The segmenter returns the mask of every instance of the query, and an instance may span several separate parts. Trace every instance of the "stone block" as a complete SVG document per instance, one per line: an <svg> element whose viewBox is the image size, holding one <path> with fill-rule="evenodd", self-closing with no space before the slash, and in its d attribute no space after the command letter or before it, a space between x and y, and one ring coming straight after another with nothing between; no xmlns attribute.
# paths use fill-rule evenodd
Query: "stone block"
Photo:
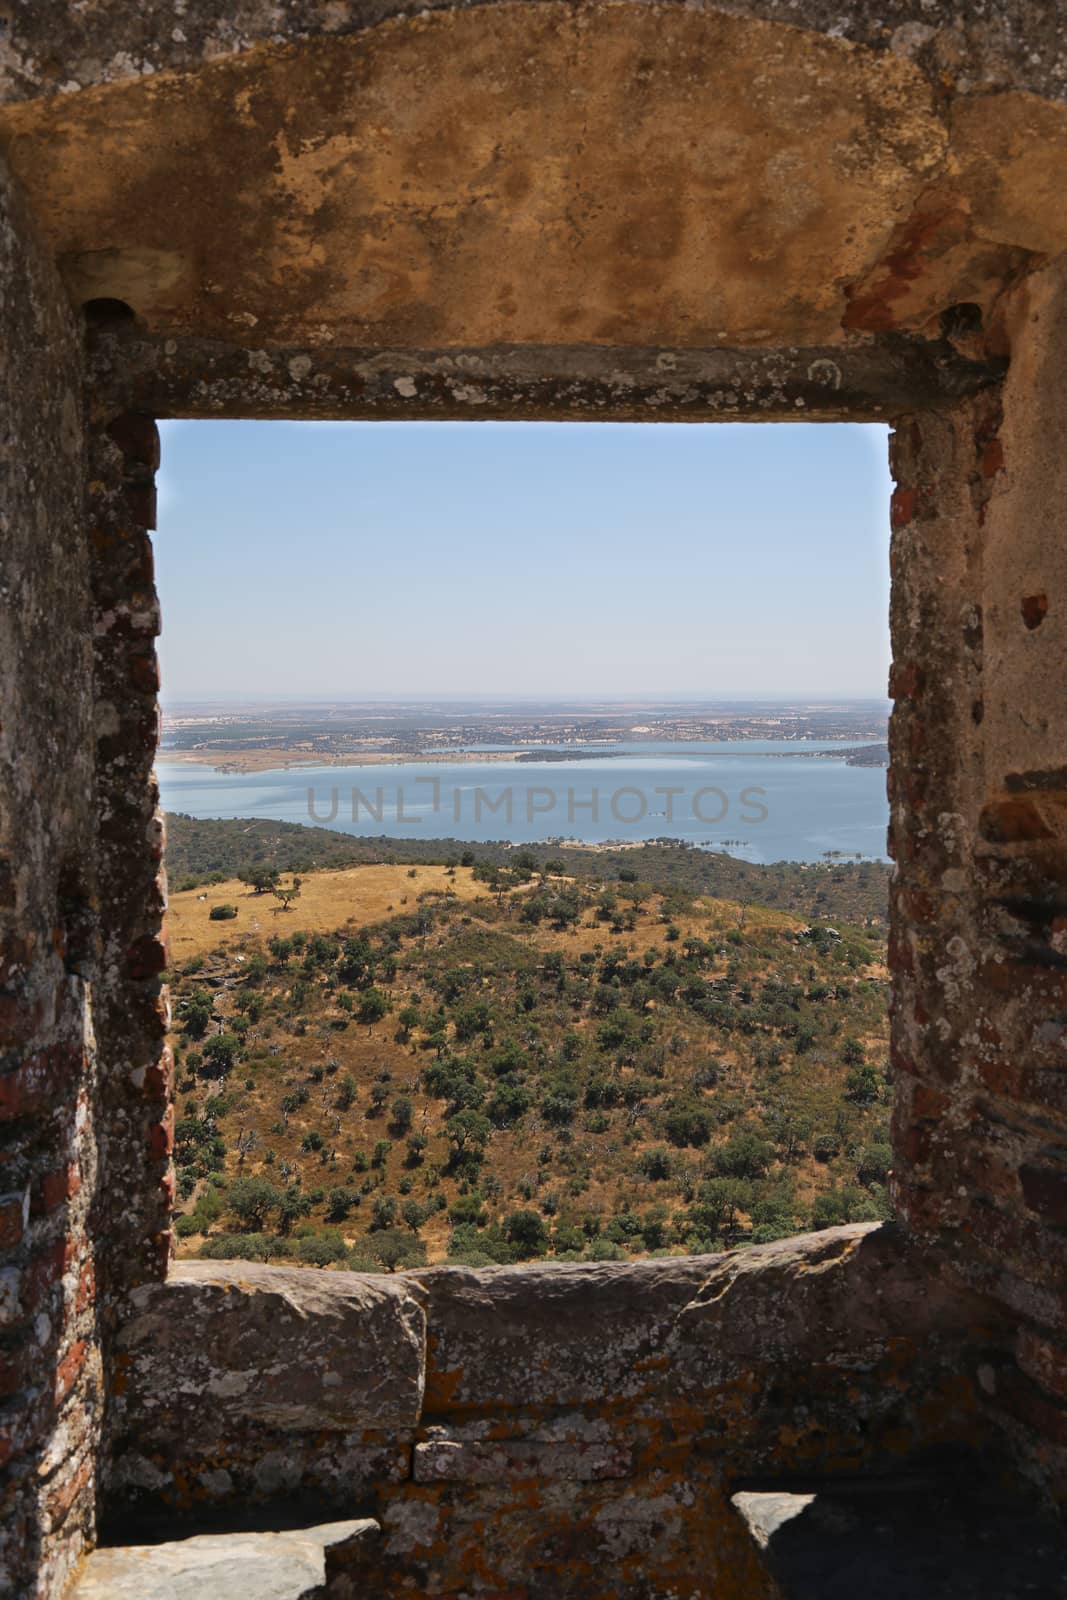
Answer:
<svg viewBox="0 0 1067 1600"><path fill-rule="evenodd" d="M654 1356L683 1307L691 1300L723 1257L693 1257L592 1265L539 1263L486 1269L437 1268L413 1275L430 1293L426 1416L484 1410L573 1405L612 1397L621 1402L645 1392L648 1383L644 1365Z"/></svg>
<svg viewBox="0 0 1067 1600"><path fill-rule="evenodd" d="M322 1591L327 1552L354 1542L375 1541L378 1524L363 1519L279 1532L245 1532L198 1535L161 1544L104 1549L93 1552L71 1592L71 1600L206 1600L211 1596L225 1596L227 1600L303 1600Z"/></svg>
<svg viewBox="0 0 1067 1600"><path fill-rule="evenodd" d="M455 1437L433 1438L414 1446L413 1474L415 1483L449 1482L476 1484L549 1480L584 1483L626 1478L631 1473L633 1452L622 1426L614 1437L606 1439L553 1441L548 1439L496 1440L467 1440Z"/></svg>
<svg viewBox="0 0 1067 1600"><path fill-rule="evenodd" d="M424 1292L409 1281L256 1265L189 1261L175 1264L165 1283L140 1287L132 1294L133 1316L120 1333L117 1364L123 1406L142 1432L155 1440L172 1430L177 1444L208 1431L220 1440L251 1425L303 1433L324 1429L335 1433L354 1428L401 1428L417 1421L422 1403L425 1332Z"/></svg>

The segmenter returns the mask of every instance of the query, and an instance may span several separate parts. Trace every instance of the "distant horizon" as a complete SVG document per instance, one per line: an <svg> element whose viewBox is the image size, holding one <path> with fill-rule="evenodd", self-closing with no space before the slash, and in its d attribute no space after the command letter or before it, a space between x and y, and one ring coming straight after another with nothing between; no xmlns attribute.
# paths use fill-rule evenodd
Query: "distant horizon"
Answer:
<svg viewBox="0 0 1067 1600"><path fill-rule="evenodd" d="M590 693L569 694L525 692L520 694L494 695L479 691L442 693L416 692L399 694L375 693L345 695L257 693L234 690L215 690L207 694L160 695L163 710L211 705L322 707L386 706L428 708L440 705L463 707L490 705L506 708L521 708L638 709L696 706L725 711L733 707L764 707L780 710L803 707L834 705L865 706L884 705L888 712L892 704L887 695L816 691L809 693L742 695L709 695L693 693L638 692L609 695Z"/></svg>

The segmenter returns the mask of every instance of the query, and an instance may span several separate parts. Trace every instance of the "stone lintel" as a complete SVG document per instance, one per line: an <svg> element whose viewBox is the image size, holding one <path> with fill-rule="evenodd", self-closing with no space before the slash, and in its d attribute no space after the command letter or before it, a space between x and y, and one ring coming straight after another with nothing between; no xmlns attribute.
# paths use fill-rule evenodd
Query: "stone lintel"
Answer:
<svg viewBox="0 0 1067 1600"><path fill-rule="evenodd" d="M156 337L110 328L92 333L90 361L97 405L111 412L129 410L159 417L371 420L470 419L648 421L783 420L889 420L902 413L943 407L999 381L1007 365L1001 360L971 361L947 343L890 334L851 344L812 348L675 350L631 347L502 345L484 348L427 350L250 347L240 344L190 337Z"/></svg>

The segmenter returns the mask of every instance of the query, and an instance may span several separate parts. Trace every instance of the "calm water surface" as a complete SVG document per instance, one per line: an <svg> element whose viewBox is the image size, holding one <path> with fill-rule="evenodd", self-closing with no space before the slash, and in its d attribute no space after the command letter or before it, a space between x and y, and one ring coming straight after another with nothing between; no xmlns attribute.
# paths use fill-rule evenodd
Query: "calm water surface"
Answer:
<svg viewBox="0 0 1067 1600"><path fill-rule="evenodd" d="M217 772L206 766L160 758L157 768L164 807L199 817L257 817L326 826L350 834L533 842L562 837L598 842L670 836L721 849L754 862L784 860L818 861L830 850L884 860L888 814L884 768L847 767L843 759L810 759L797 752L850 747L836 743L761 740L717 743L655 743L588 746L611 751L611 758L550 762L434 762L356 767L312 766L244 774Z"/></svg>

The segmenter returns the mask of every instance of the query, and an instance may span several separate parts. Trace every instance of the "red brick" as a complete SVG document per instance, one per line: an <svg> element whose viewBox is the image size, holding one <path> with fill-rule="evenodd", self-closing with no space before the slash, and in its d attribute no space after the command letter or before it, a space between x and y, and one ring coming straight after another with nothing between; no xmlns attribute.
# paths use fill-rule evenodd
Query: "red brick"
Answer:
<svg viewBox="0 0 1067 1600"><path fill-rule="evenodd" d="M913 1059L908 1055L894 1042L890 1047L890 1063L894 1074L902 1074L908 1076L913 1076L917 1074L918 1068Z"/></svg>
<svg viewBox="0 0 1067 1600"><path fill-rule="evenodd" d="M896 1165L914 1168L926 1164L934 1152L935 1140L931 1131L918 1124L909 1123L898 1129L894 1118L892 1146Z"/></svg>
<svg viewBox="0 0 1067 1600"><path fill-rule="evenodd" d="M50 1524L54 1528L60 1525L66 1518L78 1497L91 1481L93 1470L93 1462L90 1455L84 1459L67 1477L61 1477L60 1481L50 1492L47 1502L47 1511Z"/></svg>
<svg viewBox="0 0 1067 1600"><path fill-rule="evenodd" d="M1012 796L992 802L983 809L979 821L979 830L983 838L993 843L1009 844L1034 842L1054 837L1054 831L1043 818L1040 807L1034 800L1021 796Z"/></svg>
<svg viewBox="0 0 1067 1600"><path fill-rule="evenodd" d="M95 1300L96 1286L94 1263L90 1261L84 1264L79 1274L75 1298L75 1313L82 1313Z"/></svg>
<svg viewBox="0 0 1067 1600"><path fill-rule="evenodd" d="M129 679L131 687L137 692L154 696L158 692L160 685L159 667L157 657L153 654L134 656L130 662Z"/></svg>
<svg viewBox="0 0 1067 1600"><path fill-rule="evenodd" d="M149 1147L152 1157L159 1160L167 1158L171 1155L173 1148L174 1113L173 1106L169 1106L163 1118L149 1127Z"/></svg>
<svg viewBox="0 0 1067 1600"><path fill-rule="evenodd" d="M1048 603L1047 594L1039 593L1023 597L1020 602L1020 609L1023 622L1028 630L1033 631L1041 625L1048 610Z"/></svg>
<svg viewBox="0 0 1067 1600"><path fill-rule="evenodd" d="M1009 1100L1015 1100L1021 1097L1021 1071L1016 1063L999 1054L992 1058L980 1059L976 1065L978 1076L983 1086L993 1094Z"/></svg>
<svg viewBox="0 0 1067 1600"><path fill-rule="evenodd" d="M74 1249L72 1241L60 1240L32 1261L26 1269L24 1276L23 1305L28 1313L34 1311L50 1291L60 1282L69 1259L68 1252Z"/></svg>
<svg viewBox="0 0 1067 1600"><path fill-rule="evenodd" d="M146 1070L144 1084L145 1097L149 1099L165 1099L169 1091L173 1073L173 1056L170 1047L166 1046L157 1061L151 1063Z"/></svg>
<svg viewBox="0 0 1067 1600"><path fill-rule="evenodd" d="M949 1097L939 1090L922 1082L916 1082L912 1090L911 1107L912 1115L919 1119L939 1120L945 1116L951 1104Z"/></svg>
<svg viewBox="0 0 1067 1600"><path fill-rule="evenodd" d="M920 695L924 686L924 674L922 669L916 662L894 662L890 670L889 685L889 697L894 700L914 700Z"/></svg>
<svg viewBox="0 0 1067 1600"><path fill-rule="evenodd" d="M21 1194L0 1196L0 1249L13 1249L21 1242L24 1232L26 1216L25 1196Z"/></svg>
<svg viewBox="0 0 1067 1600"><path fill-rule="evenodd" d="M917 502L917 490L913 488L898 488L892 493L890 506L891 520L891 527L894 531L902 528L908 524L914 517Z"/></svg>
<svg viewBox="0 0 1067 1600"><path fill-rule="evenodd" d="M16 1070L0 1077L0 1122L11 1121L34 1114L52 1103L54 1092L51 1056L49 1052L42 1052L26 1058Z"/></svg>
<svg viewBox="0 0 1067 1600"><path fill-rule="evenodd" d="M156 934L148 934L135 941L127 951L126 970L129 976L136 979L143 979L159 975L166 968L166 951L163 939Z"/></svg>
<svg viewBox="0 0 1067 1600"><path fill-rule="evenodd" d="M73 1198L81 1188L81 1175L76 1162L44 1175L39 1187L39 1194L35 1198L34 1212L38 1215L48 1215Z"/></svg>
<svg viewBox="0 0 1067 1600"><path fill-rule="evenodd" d="M87 1340L81 1339L73 1344L58 1366L55 1375L54 1395L56 1404L60 1405L70 1392L84 1368L91 1347Z"/></svg>
<svg viewBox="0 0 1067 1600"><path fill-rule="evenodd" d="M158 431L153 417L142 413L125 412L108 424L107 433L118 446L128 464L135 465L149 472L157 471L160 460L160 447Z"/></svg>
<svg viewBox="0 0 1067 1600"><path fill-rule="evenodd" d="M1003 468L1004 462L1004 454L1002 442L999 437L994 437L986 443L982 452L981 469L983 477L987 479L993 476Z"/></svg>
<svg viewBox="0 0 1067 1600"><path fill-rule="evenodd" d="M48 1050L40 1050L23 1060L14 1072L6 1072L0 1079L0 1122L13 1122L19 1117L29 1117L42 1110L51 1109L68 1083L83 1072L83 1053L81 1045L54 1045Z"/></svg>
<svg viewBox="0 0 1067 1600"><path fill-rule="evenodd" d="M922 890L906 890L901 893L899 901L900 909L910 922L927 925L936 924L941 906L934 897Z"/></svg>
<svg viewBox="0 0 1067 1600"><path fill-rule="evenodd" d="M1043 1004L1056 1008L1067 1005L1067 977L1062 970L1052 969L1029 962L1010 959L1002 961L985 961L978 970L975 978L982 987L997 993L1026 999L1036 1004Z"/></svg>

